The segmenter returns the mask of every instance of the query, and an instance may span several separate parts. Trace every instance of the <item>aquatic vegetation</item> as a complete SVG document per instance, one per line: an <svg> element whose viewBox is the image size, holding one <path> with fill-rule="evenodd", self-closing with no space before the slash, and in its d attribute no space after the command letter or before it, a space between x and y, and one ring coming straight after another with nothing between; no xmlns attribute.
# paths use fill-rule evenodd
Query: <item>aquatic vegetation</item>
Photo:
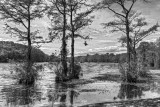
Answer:
<svg viewBox="0 0 160 107"><path fill-rule="evenodd" d="M149 74L149 69L146 67L142 66L142 64L134 64L136 63L132 61L131 64L131 68L128 72L127 63L119 64L119 72L121 73L121 77L123 81L132 82L138 82L139 78L150 78L151 76Z"/></svg>
<svg viewBox="0 0 160 107"><path fill-rule="evenodd" d="M29 105L33 104L35 100L40 100L41 96L41 92L40 94L38 87L36 85L34 86L28 86L22 85L24 86L15 85L13 86L7 86L3 87L2 91L1 89L2 93L4 93L6 100L6 102L8 106L11 105L15 107L15 106L20 105Z"/></svg>
<svg viewBox="0 0 160 107"><path fill-rule="evenodd" d="M65 76L62 71L63 71L63 68L61 63L56 63L55 66L56 67L54 71L56 75L55 81L58 82L63 81L67 81L68 79L69 78Z"/></svg>
<svg viewBox="0 0 160 107"><path fill-rule="evenodd" d="M74 64L74 72L72 74L71 69L71 63L69 66L68 71L71 71L69 73L69 77L72 79L79 79L80 75L83 75L81 74L80 74L82 69L80 65L81 64L75 63Z"/></svg>
<svg viewBox="0 0 160 107"><path fill-rule="evenodd" d="M15 76L17 77L15 77L17 80L19 84L31 85L35 83L35 82L38 78L39 77L38 72L42 70L43 70L43 66L41 65L36 64L32 63L30 64L30 68L28 68L28 63L26 62L22 62L24 63L20 63L16 64L16 66L14 68L16 75Z"/></svg>
<svg viewBox="0 0 160 107"><path fill-rule="evenodd" d="M137 73L135 73L136 71L135 67L134 69L132 69L128 70L128 66L127 63L122 63L124 64L119 64L119 72L121 73L121 77L122 81L132 82L136 82L137 80ZM131 68L132 68L132 67L131 66Z"/></svg>
<svg viewBox="0 0 160 107"><path fill-rule="evenodd" d="M62 71L63 71L63 68L61 63L57 63L55 64L56 70L55 68L56 79L54 79L58 82L62 81L65 82L63 81L68 81L72 79L79 79L81 70L81 68L80 64L75 64L74 67L74 73L71 73L71 66L72 65L68 64L68 69L67 73L68 71L67 76L64 75Z"/></svg>
<svg viewBox="0 0 160 107"><path fill-rule="evenodd" d="M153 82L152 79L150 83L127 83L120 80L120 74L118 69L109 69L105 66L103 72L96 71L102 67L100 63L95 66L92 66L92 72L83 69L84 67L91 68L87 66L91 64L92 63L84 63L86 64L81 63L82 68L83 72L85 76L84 76L79 79L73 79L69 81L65 82L55 82L54 65L53 69L49 69L45 64L42 64L42 66L45 66L43 71L39 73L40 79L39 77L37 81L35 81L35 85L23 85L15 84L15 80L14 82L12 78L0 78L5 82L1 82L2 89L0 93L3 97L2 103L6 105L15 106L20 106L39 107L43 106L50 107L55 107L59 106L68 107L73 107L86 105L86 107L89 106L99 106L117 107L125 105L132 106L134 107L134 104L139 106L140 102L144 102L140 99L146 99L145 102L147 102L142 104L141 103L142 107L148 107L145 105L151 105L151 103L155 105L157 104L158 100L152 103L148 98L158 98L159 96L159 77L156 73L157 79ZM107 66L110 64L105 63L101 64ZM37 89L33 87L37 85ZM2 105L2 107L8 107L6 106ZM6 69L4 70L5 72L3 73L6 73ZM94 103L100 103L99 105ZM92 75L92 74L96 74L97 75ZM97 67L97 69L94 68Z"/></svg>

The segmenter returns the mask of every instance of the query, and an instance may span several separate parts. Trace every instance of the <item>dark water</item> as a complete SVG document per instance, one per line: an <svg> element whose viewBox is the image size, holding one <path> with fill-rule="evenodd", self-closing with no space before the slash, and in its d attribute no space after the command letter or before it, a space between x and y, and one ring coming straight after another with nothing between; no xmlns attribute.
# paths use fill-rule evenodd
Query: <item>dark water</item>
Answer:
<svg viewBox="0 0 160 107"><path fill-rule="evenodd" d="M39 71L40 76L35 85L31 86L27 86L17 85L15 80L13 79L9 76L7 75L11 75L8 68L11 66L7 65L1 64L0 67L1 72L0 75L0 107L74 107L78 106L91 107L132 107L159 107L160 87L160 82L158 79L155 81L149 83L135 84L130 84L117 82L97 80L93 82L82 83L70 84L65 84L55 83L54 78L55 78L54 69L49 69L48 66L44 65L44 70L40 72ZM112 69L110 68L103 68L105 69L100 68L102 72L88 68L88 66L84 65L83 65L85 69L84 74L86 76L82 76L81 79L91 80L89 78L102 73L107 72L110 70L112 71L117 68ZM100 67L99 65L95 65L95 66ZM92 72L89 71L92 70Z"/></svg>

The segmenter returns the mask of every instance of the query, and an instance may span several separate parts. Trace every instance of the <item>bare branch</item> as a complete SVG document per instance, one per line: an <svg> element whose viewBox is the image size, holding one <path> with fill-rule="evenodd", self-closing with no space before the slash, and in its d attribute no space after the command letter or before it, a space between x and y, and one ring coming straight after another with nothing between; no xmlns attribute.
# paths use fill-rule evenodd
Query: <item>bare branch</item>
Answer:
<svg viewBox="0 0 160 107"><path fill-rule="evenodd" d="M132 0L132 3L128 11L128 14L130 12L134 5L136 1L137 0Z"/></svg>
<svg viewBox="0 0 160 107"><path fill-rule="evenodd" d="M124 15L117 12L112 9L108 6L108 9L115 13L116 14L125 18L125 16Z"/></svg>

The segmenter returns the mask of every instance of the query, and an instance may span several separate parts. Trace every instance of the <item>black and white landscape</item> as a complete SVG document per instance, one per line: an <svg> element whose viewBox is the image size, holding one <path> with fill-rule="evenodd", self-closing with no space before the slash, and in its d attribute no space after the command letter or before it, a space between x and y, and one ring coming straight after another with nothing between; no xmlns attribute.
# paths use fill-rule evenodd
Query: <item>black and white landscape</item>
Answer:
<svg viewBox="0 0 160 107"><path fill-rule="evenodd" d="M160 32L159 27L160 17L159 13L160 9L160 0L1 0L0 3L0 107L160 107Z"/></svg>

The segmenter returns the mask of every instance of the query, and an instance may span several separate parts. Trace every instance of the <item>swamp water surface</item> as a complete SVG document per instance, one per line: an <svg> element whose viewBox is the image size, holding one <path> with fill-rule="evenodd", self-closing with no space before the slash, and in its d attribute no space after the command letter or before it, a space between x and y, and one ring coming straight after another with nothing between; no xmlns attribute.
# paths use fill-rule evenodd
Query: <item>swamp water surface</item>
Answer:
<svg viewBox="0 0 160 107"><path fill-rule="evenodd" d="M11 65L7 64L0 64L0 107L75 107L79 106L88 107L160 107L160 78L159 80L160 71L152 71L152 74L156 74L155 76L155 80L148 83L134 84L121 83L120 81L115 82L104 78L104 74L110 74L114 75L118 74L118 70L115 64L109 64L83 63L82 66L83 72L83 76L81 76L80 80L76 80L71 82L65 83L55 83L55 78L54 69L50 70L47 64L43 64L44 70L39 73L40 77L39 78L34 86L26 87L28 86L17 85L15 80L10 77L11 73L10 72Z"/></svg>

